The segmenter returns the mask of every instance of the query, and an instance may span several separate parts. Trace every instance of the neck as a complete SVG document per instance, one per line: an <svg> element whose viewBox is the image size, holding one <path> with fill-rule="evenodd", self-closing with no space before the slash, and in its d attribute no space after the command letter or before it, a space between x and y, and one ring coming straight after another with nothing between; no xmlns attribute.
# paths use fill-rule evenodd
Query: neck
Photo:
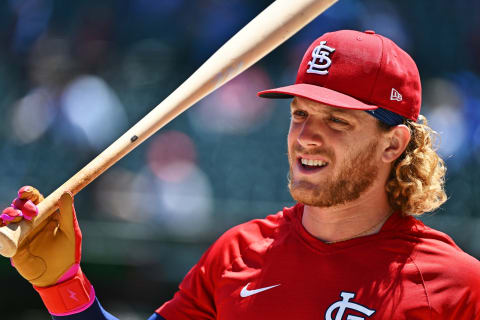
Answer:
<svg viewBox="0 0 480 320"><path fill-rule="evenodd" d="M315 237L327 243L331 243L349 240L350 239L373 234L378 233L392 212L385 191L370 190L359 199L345 204L332 207L321 207L305 206L302 219L302 223L306 230Z"/></svg>

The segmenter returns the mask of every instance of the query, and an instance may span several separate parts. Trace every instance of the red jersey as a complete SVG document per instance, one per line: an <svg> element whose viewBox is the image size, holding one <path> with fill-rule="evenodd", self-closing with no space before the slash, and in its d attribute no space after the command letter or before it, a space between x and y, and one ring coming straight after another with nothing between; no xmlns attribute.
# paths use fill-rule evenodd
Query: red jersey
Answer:
<svg viewBox="0 0 480 320"><path fill-rule="evenodd" d="M167 302L156 311L167 320L186 319L259 319L334 320L391 319L400 320L435 319L480 320L480 262L465 253L444 233L431 229L413 217L403 217L399 212L392 215L377 234L366 236L331 244L327 244L309 234L301 223L304 205L299 204L263 219L253 220L230 229L213 244L185 277L173 299Z"/></svg>

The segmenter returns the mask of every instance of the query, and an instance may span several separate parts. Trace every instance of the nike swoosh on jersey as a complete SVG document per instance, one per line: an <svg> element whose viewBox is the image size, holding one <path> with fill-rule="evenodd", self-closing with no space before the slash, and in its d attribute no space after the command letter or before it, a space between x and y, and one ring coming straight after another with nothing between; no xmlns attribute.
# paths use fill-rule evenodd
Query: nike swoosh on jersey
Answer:
<svg viewBox="0 0 480 320"><path fill-rule="evenodd" d="M281 284L278 284L262 288L259 289L249 290L247 288L250 283L246 283L248 284L244 286L241 291L240 294L241 297L246 297L265 291L271 289L280 285Z"/></svg>

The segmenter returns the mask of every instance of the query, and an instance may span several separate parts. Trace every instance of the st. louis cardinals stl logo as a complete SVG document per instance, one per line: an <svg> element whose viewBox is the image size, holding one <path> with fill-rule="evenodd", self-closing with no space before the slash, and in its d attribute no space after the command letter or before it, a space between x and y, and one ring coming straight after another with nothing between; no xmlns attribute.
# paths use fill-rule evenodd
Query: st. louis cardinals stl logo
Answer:
<svg viewBox="0 0 480 320"><path fill-rule="evenodd" d="M327 310L325 316L325 320L363 320L367 319L364 317L353 315L348 315L348 309L356 311L366 316L367 318L374 314L376 310L369 309L357 303L351 302L349 300L355 297L355 293L346 292L342 291L340 295L343 299L332 304ZM335 318L332 318L332 314L336 311ZM344 318L344 316L345 315L348 317Z"/></svg>
<svg viewBox="0 0 480 320"><path fill-rule="evenodd" d="M326 41L321 41L319 45L315 47L312 51L312 60L308 62L309 67L306 72L309 73L314 73L322 75L328 74L328 69L331 64L331 60L329 56L335 49L330 47L326 45Z"/></svg>

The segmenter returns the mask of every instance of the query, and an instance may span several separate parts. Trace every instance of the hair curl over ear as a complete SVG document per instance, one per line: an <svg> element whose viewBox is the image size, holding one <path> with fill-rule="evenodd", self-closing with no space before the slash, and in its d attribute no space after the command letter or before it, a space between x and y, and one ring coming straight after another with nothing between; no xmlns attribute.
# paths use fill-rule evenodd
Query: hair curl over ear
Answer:
<svg viewBox="0 0 480 320"><path fill-rule="evenodd" d="M406 215L413 215L418 216L424 213L433 211L443 204L447 199L444 188L446 168L444 162L437 153L433 144L438 133L429 127L427 120L424 116L420 115L419 122L415 122L408 120L404 124L409 128L411 135L411 139L406 149L400 157L393 163L389 178L386 185L386 189L390 204L394 210L400 210ZM389 130L384 125L380 125L383 130Z"/></svg>

